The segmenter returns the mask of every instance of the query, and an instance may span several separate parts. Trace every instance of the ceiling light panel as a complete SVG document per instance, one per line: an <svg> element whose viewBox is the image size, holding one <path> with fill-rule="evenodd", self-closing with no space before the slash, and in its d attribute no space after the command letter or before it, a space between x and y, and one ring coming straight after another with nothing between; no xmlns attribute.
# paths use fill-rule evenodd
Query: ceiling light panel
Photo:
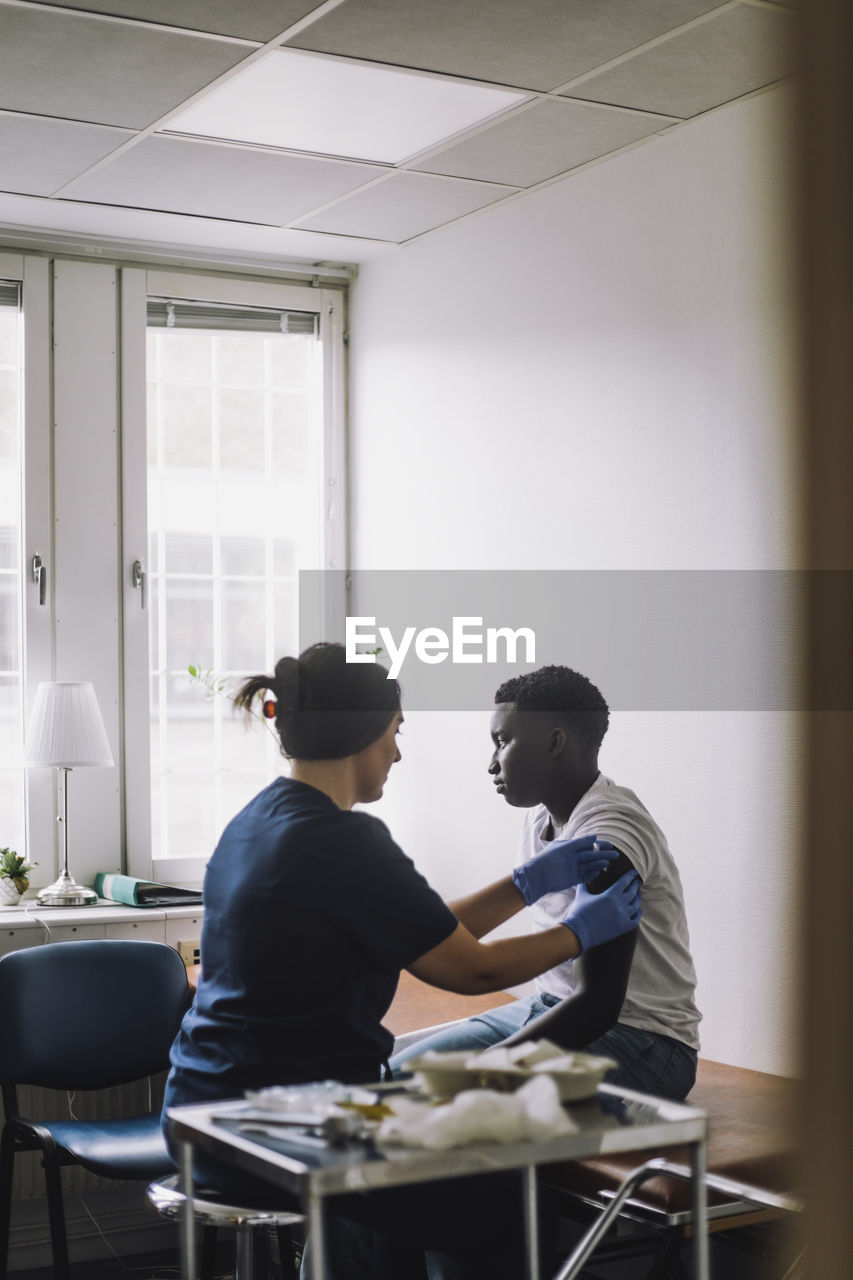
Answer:
<svg viewBox="0 0 853 1280"><path fill-rule="evenodd" d="M167 131L392 164L397 163L525 100L524 94L288 50L272 50L167 122Z"/></svg>

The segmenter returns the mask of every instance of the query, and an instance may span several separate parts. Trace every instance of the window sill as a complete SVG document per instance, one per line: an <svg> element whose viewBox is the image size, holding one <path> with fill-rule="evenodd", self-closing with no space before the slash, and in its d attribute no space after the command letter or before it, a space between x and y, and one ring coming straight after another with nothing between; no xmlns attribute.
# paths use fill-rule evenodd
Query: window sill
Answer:
<svg viewBox="0 0 853 1280"><path fill-rule="evenodd" d="M0 908L0 925L12 925L17 928L25 927L29 924L37 928L43 921L49 925L66 924L70 925L105 924L129 921L162 921L172 919L196 918L204 912L201 904L163 908L131 907L102 900L90 906L80 907L43 907L35 905L34 898L14 906Z"/></svg>

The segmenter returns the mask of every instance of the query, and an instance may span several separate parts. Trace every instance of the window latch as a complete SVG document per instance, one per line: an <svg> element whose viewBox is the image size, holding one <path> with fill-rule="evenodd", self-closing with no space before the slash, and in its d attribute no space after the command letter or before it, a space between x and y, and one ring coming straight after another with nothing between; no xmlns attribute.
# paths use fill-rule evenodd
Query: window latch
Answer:
<svg viewBox="0 0 853 1280"><path fill-rule="evenodd" d="M46 566L43 561L41 556L38 552L33 556L32 563L32 580L38 587L38 602L40 606L44 606L46 598L47 574Z"/></svg>
<svg viewBox="0 0 853 1280"><path fill-rule="evenodd" d="M141 609L146 609L147 602L146 589L146 574L141 560L137 559L133 562L132 571L132 585L141 591Z"/></svg>

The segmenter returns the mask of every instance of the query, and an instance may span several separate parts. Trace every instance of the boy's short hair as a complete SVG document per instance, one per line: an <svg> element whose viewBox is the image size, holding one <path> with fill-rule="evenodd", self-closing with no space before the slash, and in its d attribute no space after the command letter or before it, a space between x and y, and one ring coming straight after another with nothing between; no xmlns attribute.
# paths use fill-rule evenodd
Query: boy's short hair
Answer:
<svg viewBox="0 0 853 1280"><path fill-rule="evenodd" d="M523 710L548 712L556 714L573 730L584 745L597 750L609 725L609 708L601 692L588 678L570 668L556 665L548 665L537 670L514 677L500 685L494 696L495 703L513 703Z"/></svg>

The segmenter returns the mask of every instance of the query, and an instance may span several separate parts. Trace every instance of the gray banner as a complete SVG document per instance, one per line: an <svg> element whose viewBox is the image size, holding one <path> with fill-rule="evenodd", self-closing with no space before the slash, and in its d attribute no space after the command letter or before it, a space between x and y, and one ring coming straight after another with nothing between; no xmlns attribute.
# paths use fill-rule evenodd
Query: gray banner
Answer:
<svg viewBox="0 0 853 1280"><path fill-rule="evenodd" d="M346 642L351 661L380 661L401 681L405 708L470 711L491 706L496 688L508 678L547 664L567 665L583 673L599 687L613 710L794 710L813 702L820 709L837 709L832 690L803 690L797 624L815 589L849 596L853 577L845 572L817 574L792 571L337 571L300 573L300 618L317 618L325 601L346 598L346 623L324 638ZM300 629L300 648L319 637Z"/></svg>

